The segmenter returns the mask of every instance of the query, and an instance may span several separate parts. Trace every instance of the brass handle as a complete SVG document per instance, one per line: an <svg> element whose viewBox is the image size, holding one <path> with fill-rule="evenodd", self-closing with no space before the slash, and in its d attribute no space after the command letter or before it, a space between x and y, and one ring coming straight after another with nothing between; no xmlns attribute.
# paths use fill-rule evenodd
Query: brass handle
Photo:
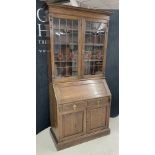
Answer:
<svg viewBox="0 0 155 155"><path fill-rule="evenodd" d="M73 109L76 110L77 106L78 105L73 105Z"/></svg>

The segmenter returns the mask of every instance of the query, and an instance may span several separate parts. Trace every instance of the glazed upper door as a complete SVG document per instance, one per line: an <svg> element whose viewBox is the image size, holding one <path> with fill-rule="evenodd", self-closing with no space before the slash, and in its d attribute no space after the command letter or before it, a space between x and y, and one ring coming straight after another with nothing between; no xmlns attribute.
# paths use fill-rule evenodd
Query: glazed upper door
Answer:
<svg viewBox="0 0 155 155"><path fill-rule="evenodd" d="M82 65L83 70L82 72L84 77L103 76L104 72L105 60L105 54L107 43L107 30L108 32L107 26L107 22L102 20L101 20L88 19L83 21L83 32L84 37L82 50L83 56L83 60Z"/></svg>
<svg viewBox="0 0 155 155"><path fill-rule="evenodd" d="M81 26L80 21L78 18L71 16L63 16L59 15L57 16L51 17L50 22L51 27L50 25L51 38L52 58L53 56L52 63L52 68L54 76L54 79L59 80L61 79L62 80L66 79L77 78L79 74L79 38L80 24Z"/></svg>

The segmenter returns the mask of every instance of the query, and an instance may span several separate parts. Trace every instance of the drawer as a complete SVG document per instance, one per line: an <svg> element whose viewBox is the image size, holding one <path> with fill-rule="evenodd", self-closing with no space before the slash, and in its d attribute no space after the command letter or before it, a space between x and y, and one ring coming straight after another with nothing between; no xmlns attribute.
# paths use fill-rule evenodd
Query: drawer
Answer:
<svg viewBox="0 0 155 155"><path fill-rule="evenodd" d="M103 106L109 103L110 103L110 98L109 97L105 97L103 98L93 99L88 101L88 108L102 107Z"/></svg>
<svg viewBox="0 0 155 155"><path fill-rule="evenodd" d="M59 106L59 112L64 112L77 111L81 110L86 108L87 102L81 101L79 102L70 103L64 104Z"/></svg>

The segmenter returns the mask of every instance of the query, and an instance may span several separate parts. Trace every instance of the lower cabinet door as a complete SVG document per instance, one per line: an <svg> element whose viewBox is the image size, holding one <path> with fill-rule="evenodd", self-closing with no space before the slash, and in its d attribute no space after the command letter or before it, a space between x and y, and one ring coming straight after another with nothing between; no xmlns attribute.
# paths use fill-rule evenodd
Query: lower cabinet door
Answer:
<svg viewBox="0 0 155 155"><path fill-rule="evenodd" d="M93 132L93 131L101 129L106 128L107 120L107 106L101 106L103 107L99 107L87 109L87 132Z"/></svg>
<svg viewBox="0 0 155 155"><path fill-rule="evenodd" d="M61 116L62 122L61 120L62 124L62 139L64 139L73 138L81 135L84 134L85 131L84 126L86 114L84 113L86 113L84 109L83 111L77 111L69 113L63 114Z"/></svg>

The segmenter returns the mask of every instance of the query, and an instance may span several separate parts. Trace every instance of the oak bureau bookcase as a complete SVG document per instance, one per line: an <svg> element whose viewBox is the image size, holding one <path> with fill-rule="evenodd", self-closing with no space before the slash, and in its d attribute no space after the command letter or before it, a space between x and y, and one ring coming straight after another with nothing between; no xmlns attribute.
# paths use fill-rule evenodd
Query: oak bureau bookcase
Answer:
<svg viewBox="0 0 155 155"><path fill-rule="evenodd" d="M107 11L102 11L64 5L58 5L47 2L49 14L50 42L50 51L48 57L49 65L49 85L50 107L51 131L51 135L58 150L84 142L110 133L109 122L111 98L111 94L105 79L106 50L107 46L109 21L111 12Z"/></svg>

